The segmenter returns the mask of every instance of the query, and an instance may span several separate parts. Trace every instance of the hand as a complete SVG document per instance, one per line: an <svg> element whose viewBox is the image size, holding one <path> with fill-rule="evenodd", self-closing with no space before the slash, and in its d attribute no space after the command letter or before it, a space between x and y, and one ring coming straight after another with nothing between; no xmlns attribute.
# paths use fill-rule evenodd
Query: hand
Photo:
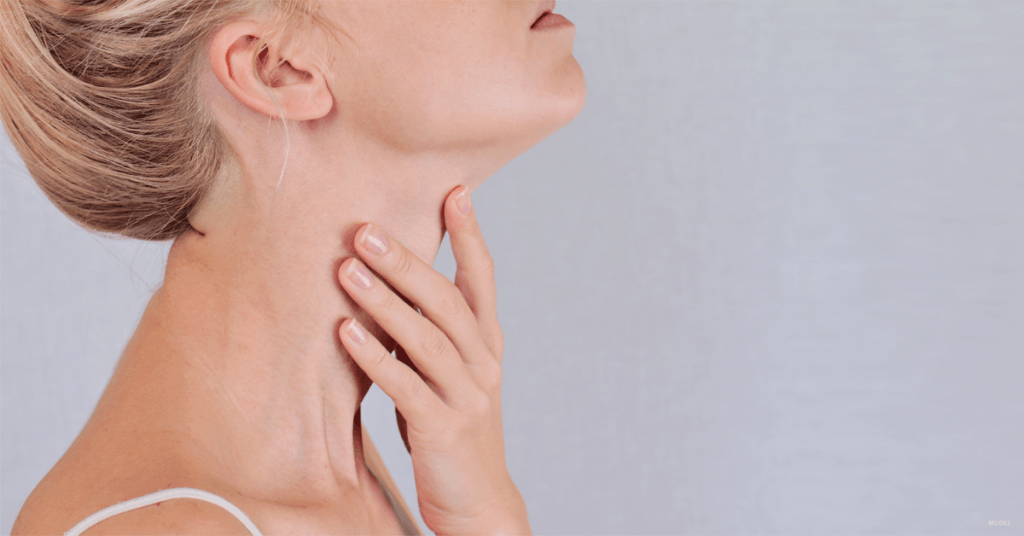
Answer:
<svg viewBox="0 0 1024 536"><path fill-rule="evenodd" d="M457 266L455 285L396 241L387 237L378 227L368 224L357 232L355 249L365 263L355 258L344 261L338 273L343 288L399 346L397 354L407 362L392 357L385 347L353 318L342 323L339 338L357 365L392 399L408 426L404 435L412 460L420 510L425 524L437 534L531 534L524 501L508 473L505 457L500 394L503 338L497 318L493 263L481 234L465 187L459 187L449 194L444 207L444 216ZM368 270L366 265L422 311L422 315Z"/></svg>

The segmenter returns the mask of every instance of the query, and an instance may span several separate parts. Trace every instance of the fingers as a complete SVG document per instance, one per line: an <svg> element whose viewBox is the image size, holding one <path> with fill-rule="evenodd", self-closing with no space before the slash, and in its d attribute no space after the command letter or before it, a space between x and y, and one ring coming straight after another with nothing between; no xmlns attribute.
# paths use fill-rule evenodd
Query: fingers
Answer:
<svg viewBox="0 0 1024 536"><path fill-rule="evenodd" d="M341 341L352 358L374 383L378 385L394 402L397 410L415 422L421 422L444 409L440 399L416 372L393 357L384 346L354 319L351 318L342 323L340 330Z"/></svg>
<svg viewBox="0 0 1024 536"><path fill-rule="evenodd" d="M503 337L497 317L496 300L496 287L494 275L494 262L489 252L478 224L468 191L465 186L460 186L451 192L446 201L444 213L453 253L457 266L455 285L459 288L479 322L481 332L489 348L500 364L504 344Z"/></svg>
<svg viewBox="0 0 1024 536"><path fill-rule="evenodd" d="M426 318L415 311L373 274L367 268L359 259L351 258L343 262L340 269L339 278L344 290L402 347L406 349L416 367L427 379L441 390L440 396L446 401L454 394L466 391L466 387L472 381L460 355L447 336Z"/></svg>
<svg viewBox="0 0 1024 536"><path fill-rule="evenodd" d="M356 233L355 245L357 252L371 268L399 292L419 307L425 317L439 328L455 347L462 360L469 364L479 360L493 360L490 347L482 337L478 321L460 289L396 240L392 240L377 226L368 224ZM415 358L416 345L399 340L398 335L382 325ZM368 311L376 318L374 311Z"/></svg>

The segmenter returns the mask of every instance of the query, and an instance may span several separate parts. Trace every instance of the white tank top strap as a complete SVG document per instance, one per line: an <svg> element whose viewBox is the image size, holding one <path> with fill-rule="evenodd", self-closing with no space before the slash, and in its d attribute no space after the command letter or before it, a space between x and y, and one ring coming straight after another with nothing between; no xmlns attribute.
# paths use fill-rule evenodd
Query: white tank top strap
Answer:
<svg viewBox="0 0 1024 536"><path fill-rule="evenodd" d="M376 475L371 467L367 465L370 474L377 480L384 495L396 517L402 529L403 536L423 536L415 521L408 516L406 511L401 506L389 489L381 483L379 477Z"/></svg>
<svg viewBox="0 0 1024 536"><path fill-rule="evenodd" d="M255 536L262 536L253 522L237 507L225 499L212 493L193 488L173 488L159 491L122 502L104 509L89 516L70 529L64 536L79 536L86 530L100 522L121 513L140 508L171 499L185 498L201 500L218 505L231 513Z"/></svg>

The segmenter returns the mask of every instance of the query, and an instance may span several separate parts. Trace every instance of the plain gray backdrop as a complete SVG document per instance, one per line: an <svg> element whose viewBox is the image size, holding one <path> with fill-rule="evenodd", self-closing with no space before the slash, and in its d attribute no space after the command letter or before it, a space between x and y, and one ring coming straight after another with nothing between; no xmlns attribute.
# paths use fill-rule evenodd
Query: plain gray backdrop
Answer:
<svg viewBox="0 0 1024 536"><path fill-rule="evenodd" d="M1024 99L1024 1L901 1L591 2L562 0L558 9L577 24L575 52L588 78L588 103L576 121L508 165L478 190L473 199L497 266L500 314L507 340L503 402L509 468L527 502L534 532L541 534L1017 534L1024 532ZM2 532L7 533L26 495L64 452L87 419L162 272L167 245L98 239L75 227L47 202L6 144L2 174ZM417 509L411 465L398 436L391 401L375 386L364 405L364 418L410 506ZM436 267L450 276L455 272L446 241Z"/></svg>

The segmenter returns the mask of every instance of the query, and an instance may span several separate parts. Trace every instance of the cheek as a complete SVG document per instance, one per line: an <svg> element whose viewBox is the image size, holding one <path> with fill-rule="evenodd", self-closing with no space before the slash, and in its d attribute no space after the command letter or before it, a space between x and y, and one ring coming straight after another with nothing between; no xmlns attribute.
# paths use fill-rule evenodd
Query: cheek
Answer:
<svg viewBox="0 0 1024 536"><path fill-rule="evenodd" d="M425 49L399 51L359 70L353 93L350 117L383 137L391 137L394 144L407 144L412 148L458 143L468 138L478 138L490 131L504 127L509 120L529 108L529 82L535 77L524 71L518 57L508 51L476 49L457 47L449 50Z"/></svg>
<svg viewBox="0 0 1024 536"><path fill-rule="evenodd" d="M394 13L379 25L371 36L366 34L348 76L346 94L350 96L347 117L365 131L393 146L411 150L496 143L528 134L554 115L552 105L573 90L567 82L567 74L578 67L571 55L571 46L562 54L553 53L546 44L533 38L526 27L518 28L509 17L462 17L447 13Z"/></svg>
<svg viewBox="0 0 1024 536"><path fill-rule="evenodd" d="M425 122L443 130L449 140L469 145L504 143L549 135L576 117L582 108L586 90L582 70L572 54L572 41L552 44L551 40L529 40L532 36L525 30L517 35L510 35L502 42L495 43L484 53L467 54L459 59L460 63L449 72L450 79L458 82L446 84L442 80L435 86Z"/></svg>
<svg viewBox="0 0 1024 536"><path fill-rule="evenodd" d="M510 47L492 46L488 49L483 47L496 44L485 41L454 56L443 65L423 75L434 79L424 83L423 119L424 125L432 127L436 134L452 141L484 143L495 137L514 129L537 105L538 88L543 82L538 74L529 69L525 57Z"/></svg>

